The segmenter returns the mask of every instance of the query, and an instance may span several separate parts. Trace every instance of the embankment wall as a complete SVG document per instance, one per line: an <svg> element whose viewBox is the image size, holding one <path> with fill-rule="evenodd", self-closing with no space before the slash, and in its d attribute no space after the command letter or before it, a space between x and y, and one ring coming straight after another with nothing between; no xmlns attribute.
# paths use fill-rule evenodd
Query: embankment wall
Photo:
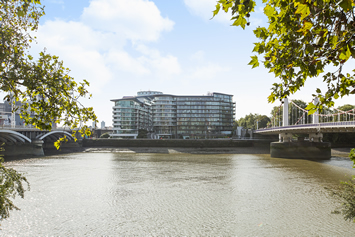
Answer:
<svg viewBox="0 0 355 237"><path fill-rule="evenodd" d="M233 147L242 147L265 146L270 146L270 140L234 140L230 139L226 140L216 139L217 140L207 139L190 140L180 139L154 139L156 140L150 139L102 139L86 139L82 141L82 146L85 147L169 147L192 148L210 148Z"/></svg>

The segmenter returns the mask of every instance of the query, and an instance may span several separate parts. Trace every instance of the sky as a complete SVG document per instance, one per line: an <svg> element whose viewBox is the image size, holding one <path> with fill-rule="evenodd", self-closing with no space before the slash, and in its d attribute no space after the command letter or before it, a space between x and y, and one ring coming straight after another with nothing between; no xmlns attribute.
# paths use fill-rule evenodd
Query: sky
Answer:
<svg viewBox="0 0 355 237"><path fill-rule="evenodd" d="M93 96L90 100L86 99L80 100L84 105L93 107L99 121L105 121L107 127L112 125L112 111L113 103L109 100L136 95L138 91L152 90L174 95L205 95L209 92L232 94L236 105L236 119L251 113L270 115L273 106L279 106L280 101L270 105L267 101L272 84L279 80L262 67L253 69L248 65L256 39L252 31L256 26L263 26L267 23L260 5L250 18L251 25L244 30L238 27L231 26L230 15L222 13L211 19L216 0L41 0L47 14L40 19L40 27L36 33L37 43L31 47L31 54L35 55L45 48L47 53L58 56L64 62L64 66L71 69L70 75L77 81L85 79L90 82L89 90ZM289 99L301 99L307 102L312 100L312 94L317 87L323 88L322 79L310 79L302 90ZM347 103L354 104L354 95L336 102L336 107Z"/></svg>

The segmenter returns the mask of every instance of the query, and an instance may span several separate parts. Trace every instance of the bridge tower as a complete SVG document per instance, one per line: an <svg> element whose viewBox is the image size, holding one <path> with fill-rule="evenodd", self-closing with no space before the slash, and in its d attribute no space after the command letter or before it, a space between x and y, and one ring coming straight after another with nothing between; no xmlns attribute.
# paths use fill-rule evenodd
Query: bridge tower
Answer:
<svg viewBox="0 0 355 237"><path fill-rule="evenodd" d="M287 130L279 132L279 142L272 142L270 146L271 157L282 158L280 157L287 158L330 158L331 154L331 148L330 143L326 143L322 141L323 135L320 131L308 133L310 141L306 142L301 138L296 142L293 141L293 135L298 132L285 128ZM283 122L282 127L286 127L289 126L289 103L288 98L285 98L283 102ZM312 124L319 124L319 120L318 109L313 115ZM313 99L316 106L319 102L318 98Z"/></svg>
<svg viewBox="0 0 355 237"><path fill-rule="evenodd" d="M312 123L314 124L318 124L319 122L319 110L317 110L313 115L313 119ZM315 97L314 101L314 105L316 105L320 102L319 101L318 97Z"/></svg>
<svg viewBox="0 0 355 237"><path fill-rule="evenodd" d="M288 98L284 98L283 107L283 126L288 126L289 124L289 120L288 115L289 107Z"/></svg>

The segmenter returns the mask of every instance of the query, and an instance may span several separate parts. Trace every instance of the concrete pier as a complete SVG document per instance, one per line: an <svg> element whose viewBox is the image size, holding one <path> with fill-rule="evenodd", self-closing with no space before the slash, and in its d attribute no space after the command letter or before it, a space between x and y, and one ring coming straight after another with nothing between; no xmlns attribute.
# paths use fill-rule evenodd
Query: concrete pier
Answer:
<svg viewBox="0 0 355 237"><path fill-rule="evenodd" d="M1 152L5 157L8 156L44 156L43 145L43 141L41 140L34 140L36 141L32 141L32 143L27 143L19 144L19 143L11 145L4 145L3 147L3 151Z"/></svg>
<svg viewBox="0 0 355 237"><path fill-rule="evenodd" d="M317 142L299 141L297 142L272 142L270 145L270 151L271 157L276 158L283 158L304 159L331 159L331 143L327 142Z"/></svg>

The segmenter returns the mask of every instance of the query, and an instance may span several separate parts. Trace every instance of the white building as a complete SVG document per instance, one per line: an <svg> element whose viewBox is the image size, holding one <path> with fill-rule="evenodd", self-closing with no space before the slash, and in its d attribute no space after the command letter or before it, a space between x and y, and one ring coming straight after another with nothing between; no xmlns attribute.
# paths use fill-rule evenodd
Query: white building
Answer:
<svg viewBox="0 0 355 237"><path fill-rule="evenodd" d="M116 99L110 100L114 102L113 113L113 132L112 137L137 138L140 129L147 131L151 138L210 138L227 137L231 135L235 116L235 102L232 101L233 95L224 94L215 92L200 96L181 96L166 94L156 91L139 91L136 96L126 96L121 99Z"/></svg>

